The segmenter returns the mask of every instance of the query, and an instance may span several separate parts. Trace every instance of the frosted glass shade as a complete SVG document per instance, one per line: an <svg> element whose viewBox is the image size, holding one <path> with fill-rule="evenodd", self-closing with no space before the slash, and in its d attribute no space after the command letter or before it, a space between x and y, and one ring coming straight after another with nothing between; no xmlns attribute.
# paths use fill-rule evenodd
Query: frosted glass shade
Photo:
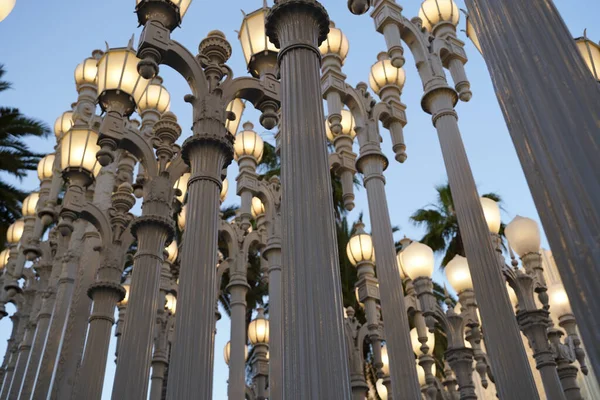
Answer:
<svg viewBox="0 0 600 400"><path fill-rule="evenodd" d="M252 321L250 323L248 327L248 337L252 345L261 344L269 344L269 321L263 317L258 317Z"/></svg>
<svg viewBox="0 0 600 400"><path fill-rule="evenodd" d="M390 368L388 349L387 351L387 347L384 343L381 348L381 360L383 365L382 367L382 371L385 375L389 375L389 366Z"/></svg>
<svg viewBox="0 0 600 400"><path fill-rule="evenodd" d="M355 266L359 263L367 261L368 262L375 262L375 253L372 239L370 235L365 233L360 233L351 237L347 245L347 255L350 262Z"/></svg>
<svg viewBox="0 0 600 400"><path fill-rule="evenodd" d="M349 136L353 139L356 135L355 129L355 121L351 111L346 109L342 109L341 112L342 120L341 118L342 132L339 134ZM330 126L328 121L325 122L326 131L326 135L329 141L333 142L336 135L331 131Z"/></svg>
<svg viewBox="0 0 600 400"><path fill-rule="evenodd" d="M386 387L383 382L383 379L378 379L376 383L376 387L377 393L379 396L381 400L388 400L388 392Z"/></svg>
<svg viewBox="0 0 600 400"><path fill-rule="evenodd" d="M115 48L107 51L98 62L98 72L97 91L99 96L107 91L119 91L127 94L132 97L136 105L140 101L151 81L140 76L137 70L137 66L140 60L133 49L129 48Z"/></svg>
<svg viewBox="0 0 600 400"><path fill-rule="evenodd" d="M57 118L54 125L54 132L57 139L58 139L72 128L74 124L73 117L73 111L66 111Z"/></svg>
<svg viewBox="0 0 600 400"><path fill-rule="evenodd" d="M455 291L459 293L465 290L472 289L473 285L471 277L467 260L464 256L457 255L445 266L445 273L449 283Z"/></svg>
<svg viewBox="0 0 600 400"><path fill-rule="evenodd" d="M224 359L227 365L229 365L230 357L230 350L231 352L230 346L230 342L228 341L224 348ZM245 360L247 360L248 354L248 348L246 344L245 346Z"/></svg>
<svg viewBox="0 0 600 400"><path fill-rule="evenodd" d="M264 148L264 140L253 130L253 124L249 123L245 123L243 127L245 129L236 135L235 139L234 148L236 160L244 156L250 156L255 158L257 163L261 160Z"/></svg>
<svg viewBox="0 0 600 400"><path fill-rule="evenodd" d="M222 181L222 185L220 194L220 198L221 202L225 201L228 192L229 184L227 178L226 178Z"/></svg>
<svg viewBox="0 0 600 400"><path fill-rule="evenodd" d="M420 386L424 386L426 383L426 377L424 369L420 366L419 366L417 362L416 366L417 370L417 374L419 383Z"/></svg>
<svg viewBox="0 0 600 400"><path fill-rule="evenodd" d="M185 173L175 182L174 187L174 189L178 189L181 191L181 195L176 196L177 200L179 200L182 204L184 200L187 192L189 179L190 179L191 175L190 173Z"/></svg>
<svg viewBox="0 0 600 400"><path fill-rule="evenodd" d="M577 47L590 71L596 80L600 81L600 45L599 45L584 37L585 38L577 38L576 43Z"/></svg>
<svg viewBox="0 0 600 400"><path fill-rule="evenodd" d="M81 169L86 171L96 176L99 172L101 167L96 158L96 154L100 149L97 143L98 139L98 135L94 130L77 128L68 131L61 139L61 169L64 170L68 168Z"/></svg>
<svg viewBox="0 0 600 400"><path fill-rule="evenodd" d="M521 257L522 257L530 253L537 253L540 251L541 241L541 235L539 227L536 221L525 217L517 216L505 227L505 235L514 251Z"/></svg>
<svg viewBox="0 0 600 400"><path fill-rule="evenodd" d="M518 305L518 297L516 293L512 287L506 281L506 287L511 304L515 307Z"/></svg>
<svg viewBox="0 0 600 400"><path fill-rule="evenodd" d="M20 240L23 234L24 230L24 219L19 219L10 225L7 231L6 237L8 244L17 244Z"/></svg>
<svg viewBox="0 0 600 400"><path fill-rule="evenodd" d="M548 288L548 294L549 298L550 310L551 314L556 318L560 317L567 314L572 314L572 310L570 304L569 299L565 290L561 283L555 283Z"/></svg>
<svg viewBox="0 0 600 400"><path fill-rule="evenodd" d="M4 20L12 11L14 9L16 2L16 0L0 0L0 22Z"/></svg>
<svg viewBox="0 0 600 400"><path fill-rule="evenodd" d="M40 194L37 192L32 192L30 195L25 198L22 204L22 213L24 217L31 217L36 215L36 210L37 204L39 200Z"/></svg>
<svg viewBox="0 0 600 400"><path fill-rule="evenodd" d="M482 50L480 42L475 31L474 26L470 18L466 18L466 32L467 36L472 42L479 52L482 54Z"/></svg>
<svg viewBox="0 0 600 400"><path fill-rule="evenodd" d="M178 226L181 232L185 230L186 214L187 209L187 205L184 205L181 209L180 213L178 214L177 221Z"/></svg>
<svg viewBox="0 0 600 400"><path fill-rule="evenodd" d="M172 294L168 293L165 297L166 303L165 302L165 307L171 314L175 314L176 312L177 301L176 297Z"/></svg>
<svg viewBox="0 0 600 400"><path fill-rule="evenodd" d="M347 56L349 49L349 42L347 38L340 29L336 28L333 24L331 24L329 33L326 39L319 47L320 52L323 56L328 55L335 55L339 56L343 63Z"/></svg>
<svg viewBox="0 0 600 400"><path fill-rule="evenodd" d="M131 280L129 275L126 280L122 285L125 291L125 295L123 299L121 300L119 304L123 306L125 306L129 303L128 302L130 296Z"/></svg>
<svg viewBox="0 0 600 400"><path fill-rule="evenodd" d="M169 110L170 104L170 95L166 88L160 84L151 83L147 88L137 103L139 112L141 113L148 110L155 110L161 114Z"/></svg>
<svg viewBox="0 0 600 400"><path fill-rule="evenodd" d="M55 160L55 154L48 154L40 160L38 164L37 171L39 180L42 181L47 179L51 179L53 174L53 168Z"/></svg>
<svg viewBox="0 0 600 400"><path fill-rule="evenodd" d="M417 355L425 354L421 350L421 343L418 339L418 333L416 328L413 328L410 332L411 342L414 353ZM430 333L428 329L426 334L427 338L427 345L429 349L428 353L431 354L435 345L435 338L434 333Z"/></svg>
<svg viewBox="0 0 600 400"><path fill-rule="evenodd" d="M239 127L243 113L245 109L245 105L244 101L238 98L233 99L227 106L226 111L235 113L235 120L228 120L225 122L225 126L229 133L235 136Z"/></svg>
<svg viewBox="0 0 600 400"><path fill-rule="evenodd" d="M10 253L9 249L5 249L0 252L0 270L2 270L8 263L10 257Z"/></svg>
<svg viewBox="0 0 600 400"><path fill-rule="evenodd" d="M238 38L239 38L246 63L250 64L252 58L262 53L269 52L277 52L279 51L273 43L271 43L265 32L265 21L266 15L269 9L265 7L249 14L245 15L240 29Z"/></svg>
<svg viewBox="0 0 600 400"><path fill-rule="evenodd" d="M167 257L167 261L172 264L176 261L178 254L178 245L177 243L174 239L168 247L166 247Z"/></svg>
<svg viewBox="0 0 600 400"><path fill-rule="evenodd" d="M75 81L77 85L81 85L86 84L93 85L96 83L98 68L98 60L91 58L87 58L76 67L75 72Z"/></svg>
<svg viewBox="0 0 600 400"><path fill-rule="evenodd" d="M402 264L403 270L410 279L414 280L420 277L426 277L431 278L434 270L434 257L433 250L428 246L419 242L414 241L401 252L399 256Z"/></svg>
<svg viewBox="0 0 600 400"><path fill-rule="evenodd" d="M258 218L257 217L262 215L265 213L265 209L264 205L261 200L257 197L253 197L252 199L251 208L251 213L253 217L254 218Z"/></svg>
<svg viewBox="0 0 600 400"><path fill-rule="evenodd" d="M500 210L499 206L497 202L489 198L481 197L480 200L486 222L491 233L497 234L500 230L501 224L501 217Z"/></svg>
<svg viewBox="0 0 600 400"><path fill-rule="evenodd" d="M403 68L395 68L392 64L387 53L380 53L378 56L378 60L371 68L369 79L369 84L372 89L378 96L385 86L392 85L397 87L401 90L404 86L406 78L405 72Z"/></svg>
<svg viewBox="0 0 600 400"><path fill-rule="evenodd" d="M424 0L421 6L418 15L423 22L423 26L430 31L440 22L447 22L452 23L455 27L458 23L460 18L459 8L453 0Z"/></svg>

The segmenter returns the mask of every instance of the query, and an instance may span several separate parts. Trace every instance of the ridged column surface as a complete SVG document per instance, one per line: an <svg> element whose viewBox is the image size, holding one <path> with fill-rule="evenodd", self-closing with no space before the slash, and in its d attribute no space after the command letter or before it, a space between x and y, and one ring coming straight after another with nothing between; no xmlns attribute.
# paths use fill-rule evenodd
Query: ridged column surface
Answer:
<svg viewBox="0 0 600 400"><path fill-rule="evenodd" d="M228 392L228 400L245 400L245 369L246 322L246 297L247 287L242 285L230 286L229 291L231 295L231 306L230 353L229 369Z"/></svg>
<svg viewBox="0 0 600 400"><path fill-rule="evenodd" d="M155 223L150 220L141 220L137 229L138 248L134 259L131 286L125 319L124 330L121 339L112 395L112 399L145 400L147 397L150 373L150 369L158 303L160 279L160 273L163 260L163 253L168 234L167 229L160 223Z"/></svg>
<svg viewBox="0 0 600 400"><path fill-rule="evenodd" d="M412 347L409 334L409 323L404 300L402 281L398 269L392 228L385 190L385 182L383 176L384 156L375 154L365 156L359 161L360 169L364 177L364 182L367 194L373 241L375 248L376 269L380 290L382 313L386 341L389 357L392 388L391 395L393 399L419 399L421 394L414 360L412 356Z"/></svg>
<svg viewBox="0 0 600 400"><path fill-rule="evenodd" d="M523 400L533 400L539 398L523 345L513 310L505 287L505 283L484 217L478 193L459 130L456 114L453 109L453 95L449 89L429 94L429 109L433 116L441 147L458 221L478 303L481 313L482 325L486 335L486 346L500 399Z"/></svg>
<svg viewBox="0 0 600 400"><path fill-rule="evenodd" d="M282 327L282 281L281 248L276 248L272 248L265 253L269 264L268 276L269 302L269 308L268 312L269 316L269 400L283 400L283 371L282 348L283 344Z"/></svg>
<svg viewBox="0 0 600 400"><path fill-rule="evenodd" d="M208 143L190 143L189 158L191 170L191 177L189 182L185 238L183 242L179 280L175 336L169 366L169 380L167 388L167 399L172 400L212 399L213 379L215 320L217 246L220 199L220 173L226 162L226 156L221 148Z"/></svg>
<svg viewBox="0 0 600 400"><path fill-rule="evenodd" d="M62 268L57 285L57 292L49 328L47 333L40 363L38 367L31 399L41 399L46 397L50 388L54 375L54 370L59 353L63 335L66 320L69 312L76 274L83 245L83 238L86 230L87 222L79 218L73 223L74 227L69 244L69 249L65 254L62 261Z"/></svg>
<svg viewBox="0 0 600 400"><path fill-rule="evenodd" d="M16 399L18 398L22 381L24 375L32 344L36 328L34 324L27 321L27 325L25 329L23 340L18 347L18 356L13 375L8 396L8 399Z"/></svg>
<svg viewBox="0 0 600 400"><path fill-rule="evenodd" d="M17 359L17 347L21 340L22 336L24 321L18 313L18 311L10 317L13 323L13 327L11 337L11 339L14 339L7 347L6 351L9 356L5 371L4 379L0 393L0 399L7 399Z"/></svg>
<svg viewBox="0 0 600 400"><path fill-rule="evenodd" d="M272 8L267 25L272 24L280 45L281 101L281 125L282 224L283 298L283 374L284 396L286 400L326 399L331 400L351 399L347 352L344 340L341 290L338 253L335 229L331 184L327 154L320 76L320 58L317 46L324 33L319 31L329 19L319 3L311 1L282 1Z"/></svg>
<svg viewBox="0 0 600 400"><path fill-rule="evenodd" d="M495 88L497 96L544 228L581 331L591 364L596 372L600 370L600 324L600 227L600 114L600 87L591 75L574 44L571 34L551 0L518 1L468 0L466 4L472 17Z"/></svg>

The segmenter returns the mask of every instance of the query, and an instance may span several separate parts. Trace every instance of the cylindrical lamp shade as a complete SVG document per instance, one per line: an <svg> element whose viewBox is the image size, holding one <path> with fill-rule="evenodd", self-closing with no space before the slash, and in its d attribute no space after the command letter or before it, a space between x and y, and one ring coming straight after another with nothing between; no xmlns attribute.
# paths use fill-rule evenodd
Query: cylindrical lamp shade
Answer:
<svg viewBox="0 0 600 400"><path fill-rule="evenodd" d="M230 357L230 342L227 342L226 346L224 348L224 359L227 365L229 365ZM245 360L247 360L248 354L248 348L246 344L245 346Z"/></svg>
<svg viewBox="0 0 600 400"><path fill-rule="evenodd" d="M555 283L548 288L549 303L550 305L550 311L555 318L558 318L564 315L568 314L572 314L572 310L570 304L569 299L565 290L561 283Z"/></svg>
<svg viewBox="0 0 600 400"><path fill-rule="evenodd" d="M341 112L342 119L341 120L342 131L341 131L340 135L345 135L350 136L353 140L356 135L355 126L355 121L351 111L346 109L342 109ZM336 136L331 130L328 122L326 121L325 125L326 129L326 135L330 142L333 142Z"/></svg>
<svg viewBox="0 0 600 400"><path fill-rule="evenodd" d="M12 11L14 9L16 2L16 0L0 0L0 22L6 18Z"/></svg>
<svg viewBox="0 0 600 400"><path fill-rule="evenodd" d="M250 341L252 345L261 344L269 344L269 321L263 317L257 317L255 320L251 321L248 327L248 336Z"/></svg>
<svg viewBox="0 0 600 400"><path fill-rule="evenodd" d="M484 214L485 219L489 229L491 233L497 234L500 230L501 224L501 217L500 210L499 206L497 202L489 198L481 197L480 200Z"/></svg>
<svg viewBox="0 0 600 400"><path fill-rule="evenodd" d="M7 242L12 245L17 244L20 240L23 234L24 230L24 219L19 219L9 226L6 236Z"/></svg>
<svg viewBox="0 0 600 400"><path fill-rule="evenodd" d="M189 179L190 179L191 175L190 173L185 173L175 182L174 187L174 189L179 189L181 192L181 194L176 196L177 200L178 200L182 203L184 202L185 196L187 192Z"/></svg>
<svg viewBox="0 0 600 400"><path fill-rule="evenodd" d="M382 379L378 379L376 383L376 390L381 400L388 400L388 393L387 388L384 384Z"/></svg>
<svg viewBox="0 0 600 400"><path fill-rule="evenodd" d="M269 9L264 7L249 14L245 15L238 36L242 49L246 63L250 66L253 58L262 54L268 54L269 52L276 53L279 51L273 43L269 39L266 34L265 27L265 19ZM259 71L250 71L256 76L260 74Z"/></svg>
<svg viewBox="0 0 600 400"><path fill-rule="evenodd" d="M53 168L55 160L55 154L48 154L40 160L38 164L37 171L39 180L42 181L47 179L51 179L53 174Z"/></svg>
<svg viewBox="0 0 600 400"><path fill-rule="evenodd" d="M378 61L371 68L369 79L369 83L372 90L379 95L382 90L385 86L392 85L398 87L401 91L405 83L406 77L404 68L397 68L393 66L389 57L384 51L378 55Z"/></svg>
<svg viewBox="0 0 600 400"><path fill-rule="evenodd" d="M323 56L330 55L335 55L339 56L343 64L347 56L349 49L349 42L347 38L340 29L336 28L332 22L330 25L330 30L325 41L319 46L319 50Z"/></svg>
<svg viewBox="0 0 600 400"><path fill-rule="evenodd" d="M176 297L172 294L168 293L165 297L166 302L165 305L165 309L167 309L171 314L175 314L176 312L177 301Z"/></svg>
<svg viewBox="0 0 600 400"><path fill-rule="evenodd" d="M372 239L370 235L365 233L359 233L351 237L347 245L347 255L350 262L355 266L362 262L375 262L375 252Z"/></svg>
<svg viewBox="0 0 600 400"><path fill-rule="evenodd" d="M187 209L187 205L184 205L181 209L181 210L177 218L177 223L180 231L184 231L185 230L186 214Z"/></svg>
<svg viewBox="0 0 600 400"><path fill-rule="evenodd" d="M517 254L522 257L530 253L537 253L540 251L541 241L541 234L537 222L529 218L517 216L505 227L505 234L510 245Z"/></svg>
<svg viewBox="0 0 600 400"><path fill-rule="evenodd" d="M37 204L39 200L40 195L38 192L34 192L25 198L22 204L22 213L24 217L28 217L35 216L36 214L36 210Z"/></svg>
<svg viewBox="0 0 600 400"><path fill-rule="evenodd" d="M600 45L597 44L588 39L584 35L584 37L576 39L576 43L577 47L590 71L596 80L600 81Z"/></svg>
<svg viewBox="0 0 600 400"><path fill-rule="evenodd" d="M455 27L458 23L460 18L459 8L453 0L424 0L421 6L418 15L423 22L423 26L430 31L439 23L444 22L452 23Z"/></svg>
<svg viewBox="0 0 600 400"><path fill-rule="evenodd" d="M390 365L389 360L389 356L388 352L387 347L384 343L381 348L381 361L383 365L382 366L382 371L385 375L389 375L390 372L389 367Z"/></svg>
<svg viewBox="0 0 600 400"><path fill-rule="evenodd" d="M54 130L56 138L58 139L72 128L74 124L73 117L73 111L66 111L57 118L54 125Z"/></svg>
<svg viewBox="0 0 600 400"><path fill-rule="evenodd" d="M410 332L412 348L415 354L418 355L424 354L421 348L422 345L418 337L418 333L416 328L413 328ZM427 341L426 343L429 349L428 353L431 354L435 345L435 337L434 333L428 331L427 329L426 333Z"/></svg>
<svg viewBox="0 0 600 400"><path fill-rule="evenodd" d="M180 18L184 18L183 17L187 11L190 5L192 0L168 0L168 2L178 7L179 9ZM136 0L136 5L142 2L144 0Z"/></svg>
<svg viewBox="0 0 600 400"><path fill-rule="evenodd" d="M10 253L9 249L5 249L1 252L0 253L0 270L4 269L4 268L8 263L10 255Z"/></svg>
<svg viewBox="0 0 600 400"><path fill-rule="evenodd" d="M245 102L238 98L233 99L228 105L226 109L227 112L232 112L236 116L235 120L226 120L225 126L229 133L235 136L239 127L243 113L245 109Z"/></svg>
<svg viewBox="0 0 600 400"><path fill-rule="evenodd" d="M133 49L129 48L115 48L107 51L98 62L98 78L97 89L98 95L102 95L107 91L115 91L122 92L132 97L136 105L140 101L151 81L145 79L140 76L137 70L137 66L140 61ZM108 106L101 101L100 105L105 108Z"/></svg>
<svg viewBox="0 0 600 400"><path fill-rule="evenodd" d="M75 81L78 86L85 84L93 85L96 83L98 68L98 60L91 58L87 58L76 67L75 74Z"/></svg>
<svg viewBox="0 0 600 400"><path fill-rule="evenodd" d="M167 261L172 264L176 261L178 254L178 246L177 241L173 240L170 245L166 247L167 257Z"/></svg>
<svg viewBox="0 0 600 400"><path fill-rule="evenodd" d="M61 144L61 169L64 170L70 168L84 170L96 176L99 172L101 167L96 158L96 154L100 149L97 143L98 139L98 135L94 130L77 128L69 131L62 137Z"/></svg>
<svg viewBox="0 0 600 400"><path fill-rule="evenodd" d="M227 178L226 178L222 181L222 185L220 194L220 198L221 202L224 202L227 196L229 185Z"/></svg>
<svg viewBox="0 0 600 400"><path fill-rule="evenodd" d="M236 160L244 156L250 156L255 158L258 163L261 160L264 148L264 140L253 130L253 124L248 122L243 125L244 130L236 135L234 146L235 156Z"/></svg>
<svg viewBox="0 0 600 400"><path fill-rule="evenodd" d="M139 112L141 113L148 110L155 110L161 114L169 110L170 104L170 95L166 88L163 85L154 83L149 85L141 97L137 104Z"/></svg>
<svg viewBox="0 0 600 400"><path fill-rule="evenodd" d="M446 276L450 284L455 291L459 293L465 290L472 289L473 287L472 279L470 273L468 263L466 258L460 255L456 255L446 266L445 271Z"/></svg>
<svg viewBox="0 0 600 400"><path fill-rule="evenodd" d="M400 253L400 259L402 267L404 271L410 279L414 280L420 277L426 277L431 278L434 270L435 263L433 250L428 246L419 242L415 241Z"/></svg>
<svg viewBox="0 0 600 400"><path fill-rule="evenodd" d="M251 213L253 217L253 218L257 218L259 216L264 215L265 211L265 208L263 203L258 197L254 197L252 198L251 209Z"/></svg>
<svg viewBox="0 0 600 400"><path fill-rule="evenodd" d="M475 31L474 26L472 22L468 16L466 19L466 32L467 36L472 42L479 52L482 54L482 50L480 42Z"/></svg>

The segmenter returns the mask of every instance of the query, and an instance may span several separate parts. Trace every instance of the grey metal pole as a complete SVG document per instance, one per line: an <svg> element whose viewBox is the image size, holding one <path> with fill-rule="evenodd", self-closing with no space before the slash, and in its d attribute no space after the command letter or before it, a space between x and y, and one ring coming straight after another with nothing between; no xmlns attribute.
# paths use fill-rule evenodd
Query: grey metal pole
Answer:
<svg viewBox="0 0 600 400"><path fill-rule="evenodd" d="M283 325L282 306L282 281L281 248L280 242L268 242L267 246L263 251L263 256L268 260L268 276L269 302L269 400L283 400L283 394L282 369L283 367L282 352L283 340L282 329Z"/></svg>
<svg viewBox="0 0 600 400"><path fill-rule="evenodd" d="M312 0L279 0L267 15L266 28L267 34L273 43L280 48L279 59L281 78L282 119L281 123L282 197L282 217L283 301L283 382L285 399L351 399L347 352L344 341L341 290L332 197L325 138L324 115L320 82L320 53L317 46L326 38L329 27L328 14L319 2Z"/></svg>
<svg viewBox="0 0 600 400"><path fill-rule="evenodd" d="M594 370L600 371L600 346L594 345L600 342L600 279L600 249L598 245L600 232L600 158L597 153L600 146L600 128L598 121L600 98L600 87L590 74L576 48L568 29L551 0L516 1L468 0L466 2L482 47L483 54L491 74L497 96L544 228L554 255L575 315L579 321L586 321L580 327L584 343L590 343L588 354Z"/></svg>
<svg viewBox="0 0 600 400"><path fill-rule="evenodd" d="M246 342L246 296L249 286L247 282L247 278L238 272L231 277L231 280L227 288L231 296L231 304L230 355L229 367L228 400L244 400L246 387L245 380ZM244 269L246 265L245 260L236 260L235 263L242 263ZM241 256L241 251L237 256ZM233 272L232 267L229 272Z"/></svg>

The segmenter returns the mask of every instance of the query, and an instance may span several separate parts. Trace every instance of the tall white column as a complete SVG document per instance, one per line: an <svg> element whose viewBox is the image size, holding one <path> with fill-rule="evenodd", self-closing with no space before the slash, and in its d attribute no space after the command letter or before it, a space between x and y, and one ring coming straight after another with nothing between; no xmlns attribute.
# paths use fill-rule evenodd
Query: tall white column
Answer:
<svg viewBox="0 0 600 400"><path fill-rule="evenodd" d="M329 17L321 4L313 0L279 0L271 10L266 21L267 34L275 45L280 48L279 59L281 78L281 130L282 218L283 302L283 390L285 399L326 399L331 400L351 398L347 352L344 341L341 290L332 196L327 155L320 76L320 53L317 46L326 38L329 27Z"/></svg>

